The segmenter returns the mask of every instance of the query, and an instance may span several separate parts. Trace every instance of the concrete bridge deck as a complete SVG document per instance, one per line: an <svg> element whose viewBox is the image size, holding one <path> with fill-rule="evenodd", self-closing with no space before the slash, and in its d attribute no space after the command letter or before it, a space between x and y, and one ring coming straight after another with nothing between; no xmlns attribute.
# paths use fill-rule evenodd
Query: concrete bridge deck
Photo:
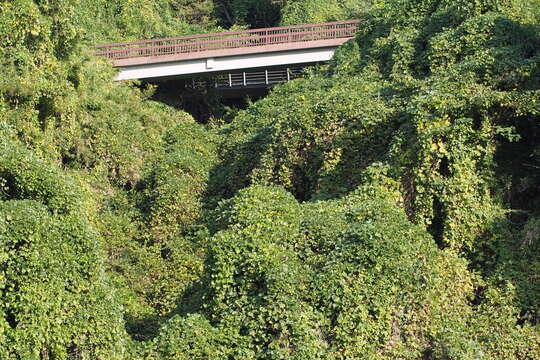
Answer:
<svg viewBox="0 0 540 360"><path fill-rule="evenodd" d="M110 58L115 66L121 69L115 80L179 77L209 73L222 73L236 70L285 66L303 63L312 63L330 60L336 48L354 36L359 26L359 20L337 22L247 30L243 31L195 35L161 39L144 40L132 42L97 45L95 55Z"/></svg>

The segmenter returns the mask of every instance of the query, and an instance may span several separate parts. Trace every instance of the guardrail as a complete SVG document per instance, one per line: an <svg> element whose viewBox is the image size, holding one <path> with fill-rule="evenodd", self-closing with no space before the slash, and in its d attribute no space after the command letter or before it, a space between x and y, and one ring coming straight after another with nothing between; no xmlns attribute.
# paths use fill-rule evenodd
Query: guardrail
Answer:
<svg viewBox="0 0 540 360"><path fill-rule="evenodd" d="M247 30L243 31L195 35L160 39L143 40L131 42L96 45L97 51L94 55L115 59L125 59L145 57L154 57L229 49L254 47L279 44L283 44L345 38L353 37L358 30L360 21L354 20L318 24L312 24L271 28Z"/></svg>

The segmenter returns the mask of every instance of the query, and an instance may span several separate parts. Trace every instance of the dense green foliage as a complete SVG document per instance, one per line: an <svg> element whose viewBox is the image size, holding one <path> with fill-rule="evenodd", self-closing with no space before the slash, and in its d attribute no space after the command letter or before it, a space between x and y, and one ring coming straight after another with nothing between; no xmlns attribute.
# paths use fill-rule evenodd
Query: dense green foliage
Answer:
<svg viewBox="0 0 540 360"><path fill-rule="evenodd" d="M32 229L41 236L35 251L47 252L42 262L25 264L23 256L12 252L9 267L15 267L19 258L22 271L42 267L56 283L42 282L45 288L50 287L44 298L49 299L62 290L79 294L70 299L62 295L57 301L66 301L65 309L56 302L48 305L52 310L39 310L42 318L23 320L44 327L20 332L29 340L12 335L8 358L25 358L28 351L56 358L72 357L95 358L130 358L123 344L128 342L123 327L140 339L152 333L157 320L175 306L175 299L201 271L205 247L195 245L197 237L190 228L199 218L200 199L213 157L211 135L184 113L148 100L154 89L112 82L113 70L104 62L88 55L85 43L184 33L204 25L210 31L214 20L196 25L175 21L163 22L160 6L185 12L202 4L191 2L103 3L66 1L48 2L20 1L0 2L0 45L2 77L0 81L0 122L11 127L2 138L2 159L0 167L0 200L38 200L50 209L52 215L45 216L39 204L19 205L20 227ZM25 235L15 228L2 229L2 249L20 248ZM36 343L45 329L52 328L48 321L60 328L41 344ZM154 18L136 8L155 5L156 12ZM118 6L132 13L130 22L117 14ZM17 299L19 286L14 284L9 298ZM73 274L61 276L64 267L73 269ZM108 325L99 317L106 313L112 324ZM64 250L66 263L49 260L60 258ZM14 310L9 310L9 317L22 316ZM153 21L161 26L160 30L148 25ZM86 305L79 299L89 293ZM35 289L28 296L29 302L39 289ZM183 218L181 227L172 222ZM86 306L88 315L79 315ZM19 277L9 280L18 285ZM91 310L95 303L103 307ZM41 219L42 227L33 226ZM30 278L27 286L38 280ZM62 180L68 176L78 180ZM12 328L18 323L10 319Z"/></svg>
<svg viewBox="0 0 540 360"><path fill-rule="evenodd" d="M366 0L303 0L289 0L285 2L282 12L281 24L288 25L308 23L319 23L349 19L358 15L370 7L372 1Z"/></svg>
<svg viewBox="0 0 540 360"><path fill-rule="evenodd" d="M540 141L540 3L536 0L376 0L372 1L136 0L0 0L0 331L0 359L299 359L540 359L540 211ZM255 27L342 20L354 17L363 20L357 37L340 48L329 64L307 72L305 77L273 89L269 96L236 113L233 120L200 125L183 111L152 99L156 85L112 82L114 71L107 62L90 55L95 43L216 31L220 26ZM176 97L173 87L162 86L155 99Z"/></svg>
<svg viewBox="0 0 540 360"><path fill-rule="evenodd" d="M253 28L262 27L268 27L278 25L291 25L311 23L320 23L333 21L350 19L364 11L370 7L371 2L367 0L215 0L218 12L222 15L225 23L229 25L237 24L242 25L248 25Z"/></svg>
<svg viewBox="0 0 540 360"><path fill-rule="evenodd" d="M85 193L72 177L65 175L54 165L41 160L11 137L11 132L2 128L0 149L0 357L7 359L15 358L34 359L54 358L59 359L71 357L121 359L126 357L127 348L121 308L104 273L103 258L95 231L91 227L84 213Z"/></svg>
<svg viewBox="0 0 540 360"><path fill-rule="evenodd" d="M79 20L85 36L89 41L96 42L139 40L139 39L176 36L183 34L196 33L211 30L216 24L216 19L212 16L215 9L213 0L81 0L77 6Z"/></svg>
<svg viewBox="0 0 540 360"><path fill-rule="evenodd" d="M199 314L171 320L154 341L150 358L159 354L165 359L204 356L208 358L289 359L421 358L428 353L434 358L467 359L519 358L534 359L540 355L538 332L532 326L515 327L515 308L510 304L514 296L511 285L505 285L502 290L491 289L479 300L475 299L476 276L467 270L466 261L450 250L439 250L423 227L411 224L399 204L403 201L399 192L399 183L387 177L384 168L377 164L369 170L370 177L363 179L368 183L340 200L298 204L290 194L280 188L255 186L240 191L238 196L221 204L212 218L215 233L209 245L208 273L204 280L207 303L201 306Z"/></svg>
<svg viewBox="0 0 540 360"><path fill-rule="evenodd" d="M281 17L281 13L282 1L270 0L215 0L217 7L217 9L221 14L225 24L232 25L237 24L244 25L248 25L253 28L259 28L270 27L276 25Z"/></svg>

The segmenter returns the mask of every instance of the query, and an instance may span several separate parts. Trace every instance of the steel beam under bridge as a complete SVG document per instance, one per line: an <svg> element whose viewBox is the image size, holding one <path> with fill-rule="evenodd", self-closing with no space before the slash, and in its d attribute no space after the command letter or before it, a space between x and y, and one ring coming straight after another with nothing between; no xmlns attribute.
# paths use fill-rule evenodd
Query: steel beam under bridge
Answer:
<svg viewBox="0 0 540 360"><path fill-rule="evenodd" d="M359 26L359 21L338 22L252 30L229 33L206 34L175 38L146 40L134 42L99 45L96 55L109 58L120 71L115 80L141 79L155 79L171 77L187 77L200 74L221 73L239 70L321 62L327 61L331 59L337 47L353 37Z"/></svg>
<svg viewBox="0 0 540 360"><path fill-rule="evenodd" d="M293 80L301 75L303 67L289 67L284 69L267 69L260 71L247 71L235 73L222 74L214 78L214 87L217 89L223 89L256 88L266 88ZM195 79L192 83L195 84Z"/></svg>

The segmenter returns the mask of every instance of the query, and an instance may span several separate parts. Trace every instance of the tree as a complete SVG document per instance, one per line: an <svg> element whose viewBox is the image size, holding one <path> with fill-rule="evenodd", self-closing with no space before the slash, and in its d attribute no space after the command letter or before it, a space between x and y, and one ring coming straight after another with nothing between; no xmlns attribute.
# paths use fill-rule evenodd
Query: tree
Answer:
<svg viewBox="0 0 540 360"><path fill-rule="evenodd" d="M40 159L14 140L11 132L2 128L0 135L0 339L0 354L4 359L83 358L97 358L124 359L128 349L122 314L122 309L104 271L101 248L96 235L88 221L84 211L85 194L72 177L65 175L53 165Z"/></svg>

